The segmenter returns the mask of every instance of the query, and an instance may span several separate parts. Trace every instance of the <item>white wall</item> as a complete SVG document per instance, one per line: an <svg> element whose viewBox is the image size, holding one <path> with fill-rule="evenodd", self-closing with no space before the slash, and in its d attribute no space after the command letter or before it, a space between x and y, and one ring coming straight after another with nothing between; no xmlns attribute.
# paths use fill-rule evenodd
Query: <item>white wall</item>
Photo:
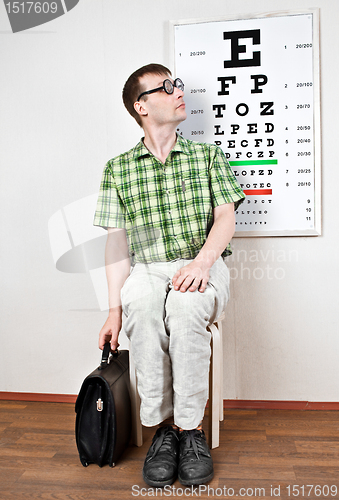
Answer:
<svg viewBox="0 0 339 500"><path fill-rule="evenodd" d="M1 110L0 134L1 188L1 317L0 391L14 391L76 394L84 377L98 364L97 336L107 314L100 311L89 274L62 273L55 269L49 242L48 223L52 215L60 209L97 191L104 163L113 156L133 146L140 139L140 130L124 109L121 100L121 89L128 75L137 68L149 62L170 63L168 20L240 15L281 10L320 7L321 37L321 59L323 236L309 238L237 238L233 240L234 255L230 261L232 277L232 296L224 323L225 339L224 397L244 399L339 401L338 272L338 223L336 219L336 187L339 182L337 163L338 121L339 114L337 92L339 76L338 43L339 7L337 0L239 0L235 2L228 0L128 0L82 0L69 13L47 24L25 32L12 35L3 4L0 4Z"/></svg>

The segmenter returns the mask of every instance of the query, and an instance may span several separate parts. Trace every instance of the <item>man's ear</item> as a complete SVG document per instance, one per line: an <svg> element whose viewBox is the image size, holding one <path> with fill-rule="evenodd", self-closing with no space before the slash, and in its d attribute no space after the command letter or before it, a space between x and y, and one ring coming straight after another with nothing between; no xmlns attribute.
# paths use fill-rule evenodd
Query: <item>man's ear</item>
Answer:
<svg viewBox="0 0 339 500"><path fill-rule="evenodd" d="M141 116L147 116L147 111L143 104L143 103L140 102L138 101L134 103L134 108L137 113Z"/></svg>

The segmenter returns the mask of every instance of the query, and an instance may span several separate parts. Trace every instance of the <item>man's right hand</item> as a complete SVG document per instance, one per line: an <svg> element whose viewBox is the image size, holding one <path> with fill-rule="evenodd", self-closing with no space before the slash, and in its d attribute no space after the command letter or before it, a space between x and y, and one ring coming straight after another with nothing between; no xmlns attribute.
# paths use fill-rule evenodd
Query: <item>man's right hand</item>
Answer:
<svg viewBox="0 0 339 500"><path fill-rule="evenodd" d="M121 312L118 313L110 314L107 319L99 334L99 348L102 350L106 342L111 342L111 350L114 351L118 348L119 345L118 340L118 336L122 325Z"/></svg>

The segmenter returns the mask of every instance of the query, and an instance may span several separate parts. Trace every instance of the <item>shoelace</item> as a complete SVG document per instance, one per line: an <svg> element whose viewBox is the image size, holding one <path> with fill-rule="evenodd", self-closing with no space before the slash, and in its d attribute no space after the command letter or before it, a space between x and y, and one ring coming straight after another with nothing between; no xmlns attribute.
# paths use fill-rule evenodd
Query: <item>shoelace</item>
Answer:
<svg viewBox="0 0 339 500"><path fill-rule="evenodd" d="M172 433L178 439L179 439L176 433L172 431L165 428L160 430L159 436L153 443L150 448L150 451L152 451L152 458L156 456L160 449L161 447L161 451L171 451L172 447Z"/></svg>
<svg viewBox="0 0 339 500"><path fill-rule="evenodd" d="M186 453L188 453L193 447L193 450L197 458L199 459L199 453L206 456L206 452L204 447L202 443L202 435L198 430L194 429L193 430L183 431L186 435Z"/></svg>

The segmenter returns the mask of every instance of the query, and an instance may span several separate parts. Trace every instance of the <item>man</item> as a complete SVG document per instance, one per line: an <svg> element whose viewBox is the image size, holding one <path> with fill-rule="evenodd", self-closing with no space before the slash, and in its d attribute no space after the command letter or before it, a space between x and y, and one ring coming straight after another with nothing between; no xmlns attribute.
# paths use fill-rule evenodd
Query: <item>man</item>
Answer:
<svg viewBox="0 0 339 500"><path fill-rule="evenodd" d="M186 117L184 98L184 85L180 79L172 80L170 71L162 65L150 64L139 69L128 78L123 90L123 98L126 108L144 130L144 137L136 147L108 162L103 175L94 224L107 227L106 265L109 293L109 316L99 335L99 347L110 341L112 351L118 347L118 335L123 323L124 330L130 341L138 379L138 389L141 399L141 421L146 427L161 424L156 432L144 463L143 476L146 483L152 486L165 486L173 483L177 477L183 485L203 484L213 478L213 463L201 424L208 395L208 377L210 354L210 333L207 328L220 314L226 305L229 294L229 273L222 257L230 253L229 244L235 229L234 209L245 197L238 185L222 151L214 145L202 144L183 139L176 132L177 127Z"/></svg>

